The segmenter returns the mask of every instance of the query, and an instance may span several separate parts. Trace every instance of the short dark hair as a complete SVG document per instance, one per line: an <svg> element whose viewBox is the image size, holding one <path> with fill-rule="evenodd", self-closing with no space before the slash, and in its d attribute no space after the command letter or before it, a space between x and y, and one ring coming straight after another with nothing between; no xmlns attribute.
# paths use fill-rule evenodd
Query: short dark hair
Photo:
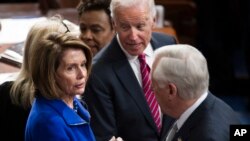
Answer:
<svg viewBox="0 0 250 141"><path fill-rule="evenodd" d="M78 4L77 9L79 18L84 12L93 11L97 11L102 10L108 15L110 24L111 25L111 29L113 29L111 17L110 4L111 0L80 0L82 1Z"/></svg>

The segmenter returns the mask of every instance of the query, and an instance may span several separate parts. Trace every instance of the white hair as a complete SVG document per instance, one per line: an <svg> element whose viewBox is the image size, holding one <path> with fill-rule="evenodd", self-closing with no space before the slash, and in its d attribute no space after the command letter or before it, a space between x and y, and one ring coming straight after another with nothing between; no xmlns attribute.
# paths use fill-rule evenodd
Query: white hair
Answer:
<svg viewBox="0 0 250 141"><path fill-rule="evenodd" d="M119 9L121 7L132 7L140 5L144 5L149 8L150 13L149 13L152 18L156 16L156 13L155 4L154 0L111 0L110 8L111 12L111 17L113 18L115 17L115 13L116 9Z"/></svg>
<svg viewBox="0 0 250 141"><path fill-rule="evenodd" d="M168 45L160 48L155 51L155 59L154 63L155 69L152 75L153 79L156 80L161 88L167 83L174 83L177 87L179 96L185 99L190 99L197 98L208 90L209 80L209 74L207 66L207 62L205 58L199 50L189 45L183 44L177 44L175 45Z"/></svg>

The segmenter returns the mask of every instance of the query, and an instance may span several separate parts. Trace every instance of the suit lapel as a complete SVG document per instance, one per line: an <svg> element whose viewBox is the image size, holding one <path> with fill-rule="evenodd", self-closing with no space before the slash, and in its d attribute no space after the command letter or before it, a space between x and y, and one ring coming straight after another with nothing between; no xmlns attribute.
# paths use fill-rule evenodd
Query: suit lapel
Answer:
<svg viewBox="0 0 250 141"><path fill-rule="evenodd" d="M114 61L113 66L114 71L128 93L135 102L150 124L155 130L157 133L157 128L152 117L151 116L150 110L145 99L144 94L132 69L125 55L120 48L118 43L116 39L115 41L112 42L113 46L115 49L114 53L115 55L111 58L115 58L115 60L120 60L118 61Z"/></svg>
<svg viewBox="0 0 250 141"><path fill-rule="evenodd" d="M127 91L129 95L130 95L137 105L146 118L149 122L152 127L157 131L157 129L154 122L152 117L151 116L150 110L145 99L144 94L132 69L130 65L127 60L122 62L114 64L114 70L119 80L120 80ZM125 74L127 75L124 75Z"/></svg>
<svg viewBox="0 0 250 141"><path fill-rule="evenodd" d="M177 140L178 138L182 138L184 140L188 140L191 133L188 133L193 130L194 130L195 127L196 129L196 126L199 126L197 123L198 120L199 122L202 117L212 105L211 105L213 102L215 98L210 94L212 93L209 93L207 97L195 110L190 116L180 129L175 136L173 140Z"/></svg>

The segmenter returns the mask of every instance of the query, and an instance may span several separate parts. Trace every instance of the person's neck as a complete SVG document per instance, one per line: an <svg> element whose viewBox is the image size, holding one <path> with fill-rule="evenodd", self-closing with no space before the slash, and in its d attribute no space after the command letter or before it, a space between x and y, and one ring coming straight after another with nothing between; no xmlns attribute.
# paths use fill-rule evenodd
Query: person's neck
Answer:
<svg viewBox="0 0 250 141"><path fill-rule="evenodd" d="M63 97L62 99L69 107L73 109L74 106L73 105L74 97L72 97L66 96L68 97Z"/></svg>
<svg viewBox="0 0 250 141"><path fill-rule="evenodd" d="M191 100L182 100L176 103L175 105L178 105L178 108L175 108L174 113L175 113L174 116L177 120L189 107L191 107L197 100L198 99L193 99Z"/></svg>

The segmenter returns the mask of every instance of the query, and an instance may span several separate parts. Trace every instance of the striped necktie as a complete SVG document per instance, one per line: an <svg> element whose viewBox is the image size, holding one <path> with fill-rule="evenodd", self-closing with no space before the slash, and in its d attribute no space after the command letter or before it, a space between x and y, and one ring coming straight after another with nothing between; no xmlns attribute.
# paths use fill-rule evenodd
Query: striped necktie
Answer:
<svg viewBox="0 0 250 141"><path fill-rule="evenodd" d="M143 90L145 95L146 100L149 106L151 113L152 116L158 129L159 134L160 133L161 127L161 122L159 108L158 102L156 100L154 93L151 88L150 71L150 69L146 62L145 58L145 54L142 54L138 56L138 58L140 63L140 67L142 79Z"/></svg>

